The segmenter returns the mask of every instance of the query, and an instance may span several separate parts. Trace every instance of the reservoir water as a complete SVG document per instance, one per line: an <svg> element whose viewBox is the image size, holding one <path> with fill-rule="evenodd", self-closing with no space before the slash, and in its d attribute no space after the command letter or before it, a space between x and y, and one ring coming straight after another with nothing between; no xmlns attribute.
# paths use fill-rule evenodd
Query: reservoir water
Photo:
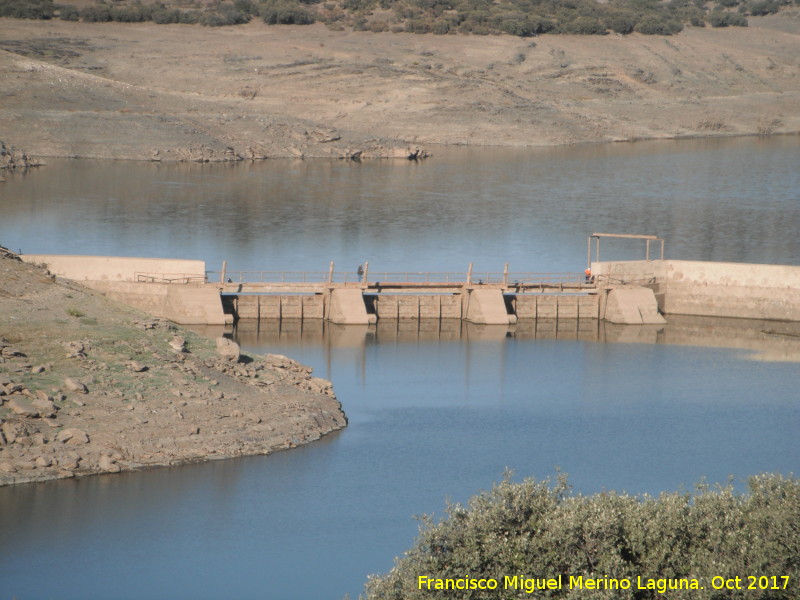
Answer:
<svg viewBox="0 0 800 600"><path fill-rule="evenodd" d="M462 502L513 469L517 478L567 472L575 489L587 493L608 489L650 494L691 487L702 478L741 486L748 476L764 471L797 472L800 464L800 370L794 336L771 335L772 323L671 319L665 329L594 327L557 330L527 325L511 329L448 324L429 326L386 324L373 328L288 324L243 325L236 334L246 351L284 353L314 367L317 375L330 378L350 420L347 429L310 446L273 456L0 489L0 598L127 599L245 599L306 600L355 598L369 573L385 572L414 539L417 513L442 513L447 499ZM667 239L667 257L800 265L800 139L776 138L624 144L536 150L445 149L426 162L271 161L229 165L171 165L52 160L43 170L10 175L0 189L0 244L26 252L203 258L212 270L225 259L234 270L326 270L329 260L348 271L367 259L375 270L461 271L472 261L482 270L557 271L580 271L584 267L586 236L594 232L656 233ZM621 243L609 246L607 258L641 257L641 247Z"/></svg>

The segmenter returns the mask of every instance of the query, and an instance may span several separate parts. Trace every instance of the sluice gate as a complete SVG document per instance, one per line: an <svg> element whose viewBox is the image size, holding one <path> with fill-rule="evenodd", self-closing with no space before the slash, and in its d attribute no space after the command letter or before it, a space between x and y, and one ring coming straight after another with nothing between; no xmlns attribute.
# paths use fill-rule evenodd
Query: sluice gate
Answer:
<svg viewBox="0 0 800 600"><path fill-rule="evenodd" d="M367 323L382 320L465 320L471 322L502 324L512 323L519 319L600 319L600 296L594 291L558 293L526 293L504 292L499 289L481 289L479 295L469 291L448 294L418 293L373 293L368 290L358 292ZM331 293L324 292L311 294L250 293L224 294L223 301L224 310L236 318L249 320L316 319L340 322L328 305L334 301ZM357 306L352 312L355 319L359 311Z"/></svg>

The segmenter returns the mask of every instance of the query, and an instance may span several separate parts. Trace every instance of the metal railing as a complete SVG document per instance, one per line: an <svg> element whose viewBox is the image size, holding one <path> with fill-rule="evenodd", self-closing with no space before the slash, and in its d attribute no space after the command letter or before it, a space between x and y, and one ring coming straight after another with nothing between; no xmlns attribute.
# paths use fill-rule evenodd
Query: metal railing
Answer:
<svg viewBox="0 0 800 600"><path fill-rule="evenodd" d="M465 285L498 284L510 286L582 284L586 283L583 273L567 272L523 272L519 273L501 272L387 272L366 272L361 276L354 272L260 271L227 271L207 271L206 276L207 281L226 283L244 284L269 283L304 284L348 283L365 285L392 284Z"/></svg>
<svg viewBox="0 0 800 600"><path fill-rule="evenodd" d="M599 283L610 285L652 285L658 282L654 273L627 274L610 273L608 274L598 274L595 279Z"/></svg>
<svg viewBox="0 0 800 600"><path fill-rule="evenodd" d="M206 283L206 275L179 273L151 273L135 272L133 281L143 283Z"/></svg>

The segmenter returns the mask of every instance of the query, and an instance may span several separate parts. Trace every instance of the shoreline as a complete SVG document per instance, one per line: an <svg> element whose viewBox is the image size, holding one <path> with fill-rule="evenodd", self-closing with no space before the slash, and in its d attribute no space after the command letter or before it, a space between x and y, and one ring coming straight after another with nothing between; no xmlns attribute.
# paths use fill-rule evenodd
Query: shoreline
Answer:
<svg viewBox="0 0 800 600"><path fill-rule="evenodd" d="M215 341L105 298L69 280L56 279L43 270L17 261L6 252L0 254L0 486L194 463L252 455L264 455L310 443L346 426L347 419L329 381L312 376L310 368L282 355L244 356L226 337Z"/></svg>
<svg viewBox="0 0 800 600"><path fill-rule="evenodd" d="M176 160L153 160L148 158L59 155L38 155L31 158L41 159L135 162L140 163L145 162L171 164L222 164L255 163L270 160L308 160L365 161L398 160L423 161L436 158L436 149L478 149L529 150L549 148L563 148L581 146L592 146L606 144L634 144L639 143L702 140L723 140L745 138L755 138L767 139L771 138L800 136L800 130L764 134L743 132L722 134L691 134L669 137L641 137L629 139L605 140L588 140L550 144L513 146L493 144L445 143L426 144L424 150L427 156L416 158L381 156L367 156L355 158L343 156L338 157L324 156L275 156L224 161ZM15 167L21 171L47 166L47 162L38 162L24 167ZM7 169L13 173L13 168L0 166L0 169Z"/></svg>

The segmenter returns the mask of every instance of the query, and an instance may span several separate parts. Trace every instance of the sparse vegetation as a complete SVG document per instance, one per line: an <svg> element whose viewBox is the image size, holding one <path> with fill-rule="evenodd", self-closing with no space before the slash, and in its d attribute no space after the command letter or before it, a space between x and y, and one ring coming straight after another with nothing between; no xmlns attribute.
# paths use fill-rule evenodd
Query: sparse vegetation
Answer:
<svg viewBox="0 0 800 600"><path fill-rule="evenodd" d="M490 34L508 34L525 37L549 33L596 35L612 32L625 35L634 32L650 35L673 35L681 31L684 25L703 26L707 23L714 27L747 26L747 15L759 16L776 13L784 6L800 4L800 0L716 0L712 3L701 0L610 0L606 3L588 0L340 0L321 2L317 0L246 0L199 2L124 0L96 0L95 4L79 9L70 4L58 4L51 0L0 0L0 15L14 18L80 20L87 22L139 22L199 24L207 26L241 25L256 17L271 25L325 23L333 29L351 28L355 30L445 34L455 33Z"/></svg>
<svg viewBox="0 0 800 600"><path fill-rule="evenodd" d="M695 493L662 493L658 498L606 492L588 496L572 494L563 476L553 485L548 480L513 483L508 476L491 490L473 497L467 507L457 504L448 506L446 519L438 523L424 517L416 543L386 576L371 578L366 587L366 600L446 599L455 597L453 591L419 588L418 576L437 579L496 578L501 583L496 591L458 589L457 598L465 600L491 598L602 598L646 600L666 597L655 589L637 589L637 577L660 579L697 579L705 589L669 591L668 598L697 600L755 598L777 600L798 598L796 584L800 571L800 479L767 473L750 479L748 494L737 494L731 486L699 486ZM563 576L563 589L537 590L532 594L523 589L503 589L504 577L549 578ZM569 576L632 581L630 589L598 590L568 589ZM780 574L774 589L748 589L750 575ZM726 580L740 577L741 589L713 590L713 577Z"/></svg>

